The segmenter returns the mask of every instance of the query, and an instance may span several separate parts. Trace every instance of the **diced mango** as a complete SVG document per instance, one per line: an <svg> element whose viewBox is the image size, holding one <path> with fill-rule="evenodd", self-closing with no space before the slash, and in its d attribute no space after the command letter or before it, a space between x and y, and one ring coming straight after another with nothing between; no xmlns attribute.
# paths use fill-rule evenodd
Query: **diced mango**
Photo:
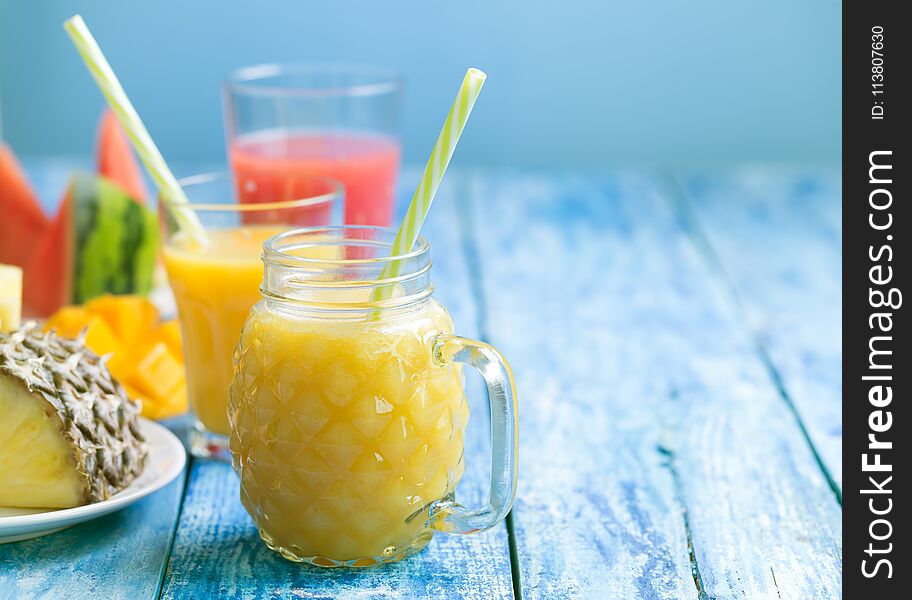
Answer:
<svg viewBox="0 0 912 600"><path fill-rule="evenodd" d="M161 341L165 343L173 354L182 362L184 361L183 346L179 321L177 319L164 322L157 327L151 338L155 341Z"/></svg>
<svg viewBox="0 0 912 600"><path fill-rule="evenodd" d="M186 412L189 407L186 379L185 377L179 386L171 392L170 403L168 406L171 410L171 414L169 416Z"/></svg>
<svg viewBox="0 0 912 600"><path fill-rule="evenodd" d="M85 342L88 347L100 356L111 354L117 355L123 350L120 342L106 322L99 317L91 316L86 326L86 335Z"/></svg>
<svg viewBox="0 0 912 600"><path fill-rule="evenodd" d="M136 365L128 381L142 393L151 397L162 397L173 392L181 383L184 379L184 367L174 356L163 342L157 342L150 346Z"/></svg>
<svg viewBox="0 0 912 600"><path fill-rule="evenodd" d="M149 416L148 411L154 410L156 406L154 402L153 402L133 386L128 383L121 381L121 384L129 397L132 399L141 401L142 407L142 415L151 418L155 418Z"/></svg>
<svg viewBox="0 0 912 600"><path fill-rule="evenodd" d="M45 331L53 330L59 335L70 338L76 338L85 330L85 343L93 351L100 356L122 353L122 346L118 338L106 322L100 317L88 314L82 307L68 306L59 310L50 317L43 327Z"/></svg>
<svg viewBox="0 0 912 600"><path fill-rule="evenodd" d="M89 321L89 316L87 311L83 307L77 306L64 306L48 318L43 327L45 331L54 330L60 336L71 338L76 338Z"/></svg>
<svg viewBox="0 0 912 600"><path fill-rule="evenodd" d="M101 317L107 322L124 345L128 347L141 343L148 338L148 334L155 326L158 320L158 312L154 305L145 298L138 296L125 296L103 295L86 303L85 308L89 313Z"/></svg>
<svg viewBox="0 0 912 600"><path fill-rule="evenodd" d="M124 384L130 396L142 400L142 415L154 419L163 419L186 412L188 408L188 398L183 366L161 342L153 345L145 356L131 372L128 382Z"/></svg>
<svg viewBox="0 0 912 600"><path fill-rule="evenodd" d="M159 404L151 401L146 398L139 398L141 402L142 408L141 413L144 417L155 420L160 420L172 415L167 412L166 408Z"/></svg>

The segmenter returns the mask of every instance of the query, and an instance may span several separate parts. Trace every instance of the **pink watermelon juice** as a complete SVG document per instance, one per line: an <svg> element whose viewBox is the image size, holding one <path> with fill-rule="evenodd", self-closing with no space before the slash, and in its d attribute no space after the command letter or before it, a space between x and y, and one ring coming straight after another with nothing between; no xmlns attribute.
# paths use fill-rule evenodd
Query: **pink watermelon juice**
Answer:
<svg viewBox="0 0 912 600"><path fill-rule="evenodd" d="M399 142L391 137L359 133L337 133L261 132L236 138L230 146L230 157L235 176L241 181L254 180L259 184L248 190L242 185L238 192L241 202L266 202L282 195L276 186L293 187L296 175L316 174L335 179L344 185L345 224L366 224L387 226L391 224L395 186L401 152Z"/></svg>

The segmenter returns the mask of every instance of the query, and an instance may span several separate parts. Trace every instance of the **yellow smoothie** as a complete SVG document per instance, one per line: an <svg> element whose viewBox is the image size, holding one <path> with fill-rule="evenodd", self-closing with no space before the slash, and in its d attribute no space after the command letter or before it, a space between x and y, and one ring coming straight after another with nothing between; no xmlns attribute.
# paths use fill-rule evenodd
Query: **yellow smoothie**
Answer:
<svg viewBox="0 0 912 600"><path fill-rule="evenodd" d="M421 548L430 540L431 530L426 527L429 504L452 493L463 472L463 432L469 418L460 365L439 366L433 361L431 343L437 333L453 333L453 322L442 306L432 299L405 314L377 319L303 318L290 311L271 310L262 302L253 309L243 332L230 396L229 417L232 424L231 450L241 481L241 499L268 545L291 560L306 560L327 566L353 560L358 565L399 558Z"/></svg>
<svg viewBox="0 0 912 600"><path fill-rule="evenodd" d="M205 247L197 247L178 234L166 243L163 253L170 284L177 302L184 344L190 402L196 416L208 430L224 435L229 435L227 413L228 391L232 376L232 355L237 345L241 330L251 308L260 298L259 288L263 277L263 266L260 258L263 241L288 228L271 225L207 231L209 242Z"/></svg>

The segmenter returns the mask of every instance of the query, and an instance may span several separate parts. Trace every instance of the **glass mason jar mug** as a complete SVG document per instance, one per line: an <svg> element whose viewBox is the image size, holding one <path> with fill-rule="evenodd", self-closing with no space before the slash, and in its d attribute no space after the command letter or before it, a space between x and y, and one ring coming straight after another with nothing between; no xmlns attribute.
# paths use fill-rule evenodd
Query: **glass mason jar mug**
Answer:
<svg viewBox="0 0 912 600"><path fill-rule="evenodd" d="M233 464L241 480L241 499L267 545L290 560L324 566L365 566L398 560L422 549L436 532L473 533L491 528L505 517L514 502L517 472L517 432L515 388L508 364L495 349L483 343L455 336L450 315L431 295L429 243L420 238L412 252L389 258L395 231L370 225L297 229L277 235L264 243L263 299L254 306L243 329L237 352L228 410ZM463 473L464 431L469 415L463 387L462 364L476 368L486 380L492 419L491 489L486 506L468 509L455 502L454 490ZM382 270L394 262L399 275L380 280Z"/></svg>

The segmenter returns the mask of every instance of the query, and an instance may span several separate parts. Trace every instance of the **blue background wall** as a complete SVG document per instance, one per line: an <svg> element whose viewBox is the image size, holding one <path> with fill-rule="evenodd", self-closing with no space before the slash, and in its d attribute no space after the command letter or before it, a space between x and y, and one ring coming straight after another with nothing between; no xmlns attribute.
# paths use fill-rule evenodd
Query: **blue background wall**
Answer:
<svg viewBox="0 0 912 600"><path fill-rule="evenodd" d="M685 164L748 161L835 163L839 154L840 4L832 0L567 0L561 2L476 0L440 1L300 0L0 0L0 111L3 137L22 155L90 153L102 100L60 26L64 18L81 11L167 158L173 161L215 160L224 157L219 82L232 67L271 61L343 61L397 67L408 79L402 129L407 160L418 163L426 157L466 66L482 67L490 76L456 158L462 164L595 168L618 163Z"/></svg>

